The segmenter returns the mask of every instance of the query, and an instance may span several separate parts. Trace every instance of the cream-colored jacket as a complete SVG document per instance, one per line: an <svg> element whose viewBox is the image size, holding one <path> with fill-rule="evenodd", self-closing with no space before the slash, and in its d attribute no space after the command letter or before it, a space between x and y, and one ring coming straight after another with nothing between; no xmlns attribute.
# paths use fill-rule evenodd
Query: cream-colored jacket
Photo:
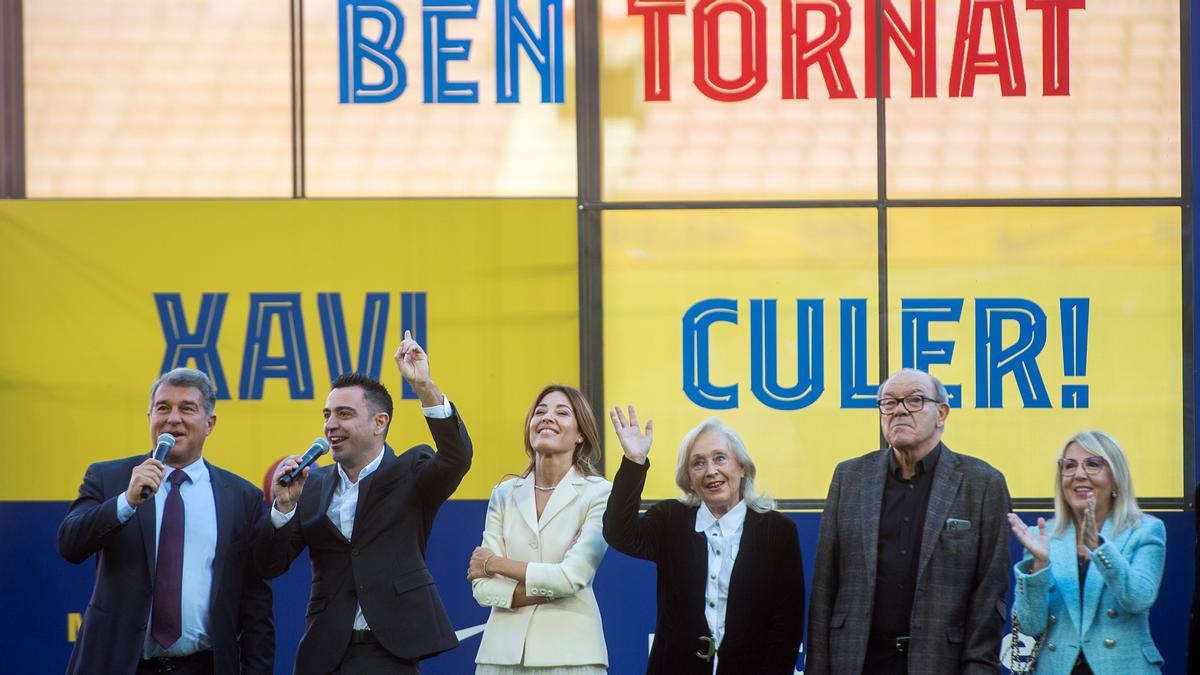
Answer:
<svg viewBox="0 0 1200 675"><path fill-rule="evenodd" d="M553 666L597 664L607 666L607 653L599 609L590 584L608 546L602 535L603 516L612 484L603 478L578 475L572 467L562 479L538 520L536 513L533 475L507 480L494 488L489 502L482 545L511 560L527 562L526 588L529 595L551 598L550 603L511 609L516 581L499 575L473 580L473 596L480 605L492 608L475 662L502 665Z"/></svg>

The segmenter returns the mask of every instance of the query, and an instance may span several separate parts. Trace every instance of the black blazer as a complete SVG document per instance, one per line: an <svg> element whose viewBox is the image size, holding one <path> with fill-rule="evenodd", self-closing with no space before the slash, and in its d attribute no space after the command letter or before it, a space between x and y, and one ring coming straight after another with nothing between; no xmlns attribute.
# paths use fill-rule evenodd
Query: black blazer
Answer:
<svg viewBox="0 0 1200 675"><path fill-rule="evenodd" d="M346 539L326 514L339 479L335 465L318 468L310 474L291 521L277 531L267 518L255 543L255 558L263 575L273 578L285 572L295 556L308 546L312 569L312 589L306 613L306 627L296 655L295 674L325 674L337 668L349 644L357 605L361 603L365 618L378 641L392 654L407 659L423 659L459 645L423 556L436 513L457 487L471 464L471 441L456 411L448 419L426 419L438 449L436 453L427 445L416 446L398 457L388 445L378 469L360 481L352 541Z"/></svg>
<svg viewBox="0 0 1200 675"><path fill-rule="evenodd" d="M134 673L141 658L153 591L153 572L155 568L156 515L153 503L144 503L124 525L117 518L116 498L127 490L132 470L150 456L139 456L93 464L87 470L77 496L58 530L59 555L75 564L96 555L97 579L66 671L68 675ZM216 674L272 673L274 665L274 629L271 587L253 570L250 545L264 515L262 492L244 479L205 461L210 474L217 515L217 534L209 615L209 632Z"/></svg>
<svg viewBox="0 0 1200 675"><path fill-rule="evenodd" d="M654 641L646 673L711 674L713 666L695 655L708 647L700 638L710 634L704 612L708 557L705 535L694 530L698 506L687 506L674 499L656 503L639 518L638 509L649 461L642 466L623 457L604 516L604 537L614 549L631 556L654 561L657 566L657 615ZM805 601L803 561L795 525L789 518L775 511L760 513L747 509L738 555L731 575L723 641L719 651L719 674L739 675L752 673L793 675L802 637Z"/></svg>

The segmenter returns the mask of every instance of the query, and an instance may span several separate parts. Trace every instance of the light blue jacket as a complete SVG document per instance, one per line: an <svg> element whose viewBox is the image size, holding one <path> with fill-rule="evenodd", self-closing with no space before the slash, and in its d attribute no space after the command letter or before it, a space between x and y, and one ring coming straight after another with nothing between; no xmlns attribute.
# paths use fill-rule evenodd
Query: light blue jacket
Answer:
<svg viewBox="0 0 1200 675"><path fill-rule="evenodd" d="M1144 513L1139 523L1115 536L1111 533L1111 520L1102 527L1103 544L1092 551L1081 604L1074 525L1070 523L1063 535L1050 537L1050 565L1031 575L1032 559L1029 553L1014 567L1016 582L1013 612L1018 616L1022 633L1043 637L1035 672L1054 675L1070 673L1081 648L1093 672L1130 674L1159 673L1163 660L1151 637L1148 615L1157 595L1164 567L1166 533L1162 521Z"/></svg>

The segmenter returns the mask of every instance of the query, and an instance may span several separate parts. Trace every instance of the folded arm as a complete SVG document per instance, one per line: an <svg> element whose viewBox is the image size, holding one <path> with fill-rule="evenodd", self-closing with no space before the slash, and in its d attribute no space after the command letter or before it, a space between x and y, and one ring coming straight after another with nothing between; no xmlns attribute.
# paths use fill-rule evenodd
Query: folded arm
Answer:
<svg viewBox="0 0 1200 675"><path fill-rule="evenodd" d="M524 580L531 595L553 599L572 596L590 585L608 547L603 536L603 518L612 486L605 484L602 490L596 490L589 504L585 520L574 542L567 550L561 562L555 563L534 562L526 564Z"/></svg>
<svg viewBox="0 0 1200 675"><path fill-rule="evenodd" d="M531 596L528 592L525 581L525 563L512 562L503 556L507 550L503 536L504 512L500 497L494 489L489 502L482 545L473 555L467 572L472 584L472 595L480 606L511 609L548 602L549 598ZM508 564L493 566L501 560ZM482 560L476 559L482 553Z"/></svg>

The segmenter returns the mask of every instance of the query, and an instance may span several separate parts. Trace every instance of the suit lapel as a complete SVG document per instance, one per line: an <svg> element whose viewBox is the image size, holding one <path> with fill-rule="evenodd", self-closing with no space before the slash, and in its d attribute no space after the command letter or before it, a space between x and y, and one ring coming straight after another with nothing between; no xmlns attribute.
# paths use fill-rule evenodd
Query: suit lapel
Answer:
<svg viewBox="0 0 1200 675"><path fill-rule="evenodd" d="M534 479L532 474L518 479L513 491L513 498L522 517L531 532L535 533L539 532L538 525L534 492Z"/></svg>
<svg viewBox="0 0 1200 675"><path fill-rule="evenodd" d="M868 586L873 591L877 568L879 521L879 512L882 507L882 497L890 449L885 449L863 464L864 471L855 477L862 488L857 519L863 526L862 534L865 570L869 580Z"/></svg>
<svg viewBox="0 0 1200 675"><path fill-rule="evenodd" d="M1100 604L1100 597L1103 591L1104 581L1095 561L1091 561L1088 566L1084 587L1082 634L1086 634L1094 620ZM1111 518L1101 527L1101 535L1106 541L1110 541L1119 549L1123 547L1132 532L1132 528L1127 529L1116 537L1111 537Z"/></svg>
<svg viewBox="0 0 1200 675"><path fill-rule="evenodd" d="M577 498L579 493L586 481L576 474L574 467L571 467L561 480L551 496L537 524L537 528L539 532L544 529L551 519Z"/></svg>
<svg viewBox="0 0 1200 675"><path fill-rule="evenodd" d="M235 493L226 482L224 474L211 465L205 459L205 464L209 472L211 488L213 492L217 535L212 570L212 581L210 593L210 607L216 597L221 586L221 579L225 566L223 562L226 558L228 552L232 526L231 519L235 511Z"/></svg>
<svg viewBox="0 0 1200 675"><path fill-rule="evenodd" d="M1055 582L1057 584L1065 606L1074 626L1079 627L1083 626L1080 604L1077 600L1079 593L1078 566L1074 564L1077 559L1076 548L1076 538L1074 526L1069 523L1066 530L1062 535L1050 537L1050 559L1067 563L1058 565L1051 564L1050 569Z"/></svg>
<svg viewBox="0 0 1200 675"><path fill-rule="evenodd" d="M336 523L327 515L335 490L341 480L336 463L331 465L329 471L324 474L324 482L320 486L321 491L317 514L318 520L339 540L343 542L349 542L341 532Z"/></svg>
<svg viewBox="0 0 1200 675"><path fill-rule="evenodd" d="M920 580L939 538L962 480L962 474L959 469L960 459L942 444L941 456L935 469L923 529L920 559L916 578ZM971 524L977 527L979 523Z"/></svg>
<svg viewBox="0 0 1200 675"><path fill-rule="evenodd" d="M354 520L354 534L358 535L366 510L369 496L372 492L372 486L377 483L385 472L396 459L395 455L390 446L385 444L379 466L369 475L360 479L358 486L358 496L356 504Z"/></svg>

